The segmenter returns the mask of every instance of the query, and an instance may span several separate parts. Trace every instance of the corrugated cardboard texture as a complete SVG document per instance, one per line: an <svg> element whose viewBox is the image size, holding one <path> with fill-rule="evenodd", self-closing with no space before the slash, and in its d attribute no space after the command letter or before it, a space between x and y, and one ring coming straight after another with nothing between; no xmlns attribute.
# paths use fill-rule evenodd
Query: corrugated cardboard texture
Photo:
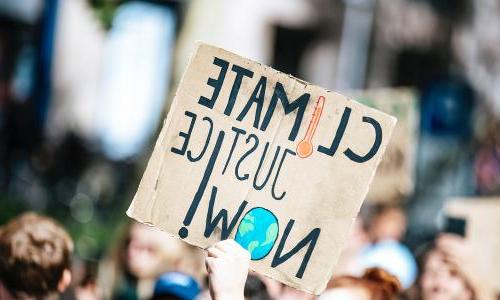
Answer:
<svg viewBox="0 0 500 300"><path fill-rule="evenodd" d="M357 214L388 142L396 119L386 114L364 106L341 95L307 83L219 48L204 44L198 44L184 75L137 192L127 214L138 221L153 225L201 248L206 248L222 238L235 238L255 256L251 264L252 269L299 289L317 294L323 291L330 277L354 218ZM298 143L304 139L309 140L313 147L303 147L297 152Z"/></svg>

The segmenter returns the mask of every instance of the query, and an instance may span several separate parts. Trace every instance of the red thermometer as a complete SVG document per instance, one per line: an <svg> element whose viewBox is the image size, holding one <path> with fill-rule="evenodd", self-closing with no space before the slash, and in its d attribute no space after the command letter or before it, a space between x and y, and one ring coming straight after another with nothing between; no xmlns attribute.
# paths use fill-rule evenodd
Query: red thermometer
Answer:
<svg viewBox="0 0 500 300"><path fill-rule="evenodd" d="M299 157L304 158L308 157L312 154L313 150L312 137L313 139L314 134L319 122L321 116L325 101L325 96L320 96L317 101L314 111L305 136L299 143L297 147L296 151Z"/></svg>

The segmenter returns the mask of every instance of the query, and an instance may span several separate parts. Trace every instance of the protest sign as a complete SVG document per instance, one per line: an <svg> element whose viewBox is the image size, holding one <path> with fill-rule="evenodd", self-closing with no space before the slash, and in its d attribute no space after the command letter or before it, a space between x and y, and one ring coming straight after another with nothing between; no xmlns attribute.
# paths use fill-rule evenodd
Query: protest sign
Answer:
<svg viewBox="0 0 500 300"><path fill-rule="evenodd" d="M491 286L495 288L497 292L500 292L500 204L500 197L487 197L483 198L471 198L453 199L446 204L445 211L447 216L462 218L466 221L465 237L470 253L481 254L474 256L474 264L482 278Z"/></svg>
<svg viewBox="0 0 500 300"><path fill-rule="evenodd" d="M329 280L352 223L368 190L369 185L387 144L396 121L394 117L352 101L343 96L302 81L214 46L198 44L179 86L174 100L134 199L126 214L141 222L151 224L201 248L206 248L222 239L233 238L250 252L252 269L296 288L315 294L321 293Z"/></svg>
<svg viewBox="0 0 500 300"><path fill-rule="evenodd" d="M396 117L398 121L392 133L391 139L384 155L384 158L377 169L375 176L369 190L367 197L367 201L378 203L394 203L402 201L413 191L414 185L414 155L418 137L417 92L411 88L382 88L349 93L349 96L361 103L387 113Z"/></svg>

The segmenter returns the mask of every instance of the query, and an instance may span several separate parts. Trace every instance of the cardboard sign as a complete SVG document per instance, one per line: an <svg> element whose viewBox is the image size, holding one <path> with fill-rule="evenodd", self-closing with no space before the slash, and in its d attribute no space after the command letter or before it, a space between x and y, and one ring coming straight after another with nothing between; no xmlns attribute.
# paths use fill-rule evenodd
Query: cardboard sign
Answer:
<svg viewBox="0 0 500 300"><path fill-rule="evenodd" d="M369 185L387 144L396 121L393 117L350 100L343 96L307 83L219 48L199 43L184 75L137 192L127 214L138 221L154 225L198 247L207 248L222 239L233 238L251 253L252 269L296 288L315 294L321 293L329 280L352 223L368 190Z"/></svg>
<svg viewBox="0 0 500 300"><path fill-rule="evenodd" d="M481 253L475 257L475 265L480 273L482 279L486 281L490 286L495 288L497 292L500 292L500 203L500 197L493 197L489 198L483 198L455 199L449 202L445 208L446 215L466 219L466 225L465 238L470 249L471 253Z"/></svg>
<svg viewBox="0 0 500 300"><path fill-rule="evenodd" d="M367 196L367 201L378 203L398 202L413 192L414 162L415 145L417 145L418 132L417 97L416 90L409 88L388 88L386 89L376 89L350 93L352 97L363 104L380 110L396 117L398 121L393 131L392 136L383 160L377 170Z"/></svg>

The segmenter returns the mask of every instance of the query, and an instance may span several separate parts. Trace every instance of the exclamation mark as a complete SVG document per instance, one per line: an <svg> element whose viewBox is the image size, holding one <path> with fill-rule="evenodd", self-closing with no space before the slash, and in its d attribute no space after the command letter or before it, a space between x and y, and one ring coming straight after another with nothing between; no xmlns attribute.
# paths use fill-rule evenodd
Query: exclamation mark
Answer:
<svg viewBox="0 0 500 300"><path fill-rule="evenodd" d="M189 226L192 220L206 189L209 180L213 171L214 166L220 151L224 138L224 132L220 131L218 135L217 140L201 181L197 191L194 197L186 215L183 222L184 226L180 228L178 233L180 237L184 239L188 236L188 230L187 226Z"/></svg>

